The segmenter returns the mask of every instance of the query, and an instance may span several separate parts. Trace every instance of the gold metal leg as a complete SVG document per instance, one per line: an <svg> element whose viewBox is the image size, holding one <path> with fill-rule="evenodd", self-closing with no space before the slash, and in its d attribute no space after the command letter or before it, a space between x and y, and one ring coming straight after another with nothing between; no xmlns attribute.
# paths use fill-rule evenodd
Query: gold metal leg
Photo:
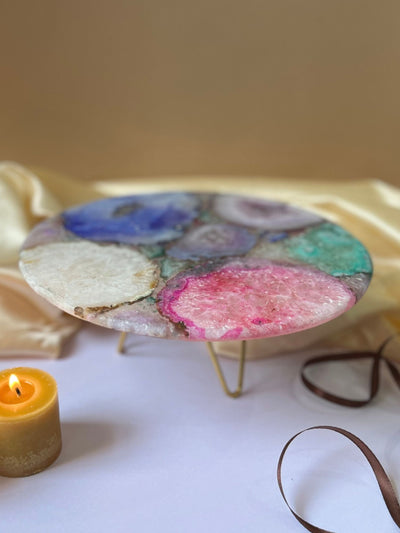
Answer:
<svg viewBox="0 0 400 533"><path fill-rule="evenodd" d="M118 348L117 349L120 354L124 353L124 346L127 335L127 332L121 332L119 339L118 346Z"/></svg>
<svg viewBox="0 0 400 533"><path fill-rule="evenodd" d="M242 393L246 353L246 341L241 341L241 347L239 363L238 381L236 390L232 391L229 389L216 353L212 342L206 342L207 347L215 370L217 374L224 392L230 397L235 398L239 397ZM121 332L117 349L120 354L124 353L125 343L127 336L127 332Z"/></svg>
<svg viewBox="0 0 400 533"><path fill-rule="evenodd" d="M241 349L239 363L238 385L235 391L231 391L228 387L223 373L216 353L212 342L207 342L207 347L215 370L217 374L223 389L225 393L229 396L233 398L239 397L242 393L242 389L244 376L244 372L246 353L246 341L241 341Z"/></svg>

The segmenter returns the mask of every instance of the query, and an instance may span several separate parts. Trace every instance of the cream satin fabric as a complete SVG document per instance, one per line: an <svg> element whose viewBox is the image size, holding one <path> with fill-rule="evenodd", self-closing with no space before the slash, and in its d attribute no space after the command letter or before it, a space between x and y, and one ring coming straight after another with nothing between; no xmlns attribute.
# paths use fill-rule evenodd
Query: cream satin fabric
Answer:
<svg viewBox="0 0 400 533"><path fill-rule="evenodd" d="M311 347L355 349L376 348L382 340L400 329L400 190L377 180L342 183L320 183L300 180L254 177L155 178L141 181L126 180L103 182L78 182L43 171L32 172L14 163L0 163L0 250L0 356L21 355L25 354L48 357L59 357L63 341L77 331L81 321L62 313L34 293L22 279L17 266L19 249L30 229L43 218L50 216L69 206L105 196L172 189L227 191L283 200L314 210L329 219L342 225L363 242L372 255L375 271L371 286L360 302L346 314L331 322L313 329L286 336L263 340L249 341L249 358L257 358ZM224 341L219 348L228 355L236 356L237 344Z"/></svg>

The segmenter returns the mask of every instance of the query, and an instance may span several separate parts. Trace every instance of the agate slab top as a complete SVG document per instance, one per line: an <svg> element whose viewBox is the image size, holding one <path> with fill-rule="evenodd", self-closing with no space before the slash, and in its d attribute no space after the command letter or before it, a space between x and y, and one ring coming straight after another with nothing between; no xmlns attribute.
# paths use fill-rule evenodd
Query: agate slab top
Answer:
<svg viewBox="0 0 400 533"><path fill-rule="evenodd" d="M259 338L287 334L313 327L333 319L352 307L367 289L372 273L372 264L368 253L362 244L343 228L312 213L284 203L228 194L211 194L180 192L170 192L108 198L70 209L35 226L21 250L20 267L25 278L35 291L61 309L80 318L109 328L157 337L209 341Z"/></svg>

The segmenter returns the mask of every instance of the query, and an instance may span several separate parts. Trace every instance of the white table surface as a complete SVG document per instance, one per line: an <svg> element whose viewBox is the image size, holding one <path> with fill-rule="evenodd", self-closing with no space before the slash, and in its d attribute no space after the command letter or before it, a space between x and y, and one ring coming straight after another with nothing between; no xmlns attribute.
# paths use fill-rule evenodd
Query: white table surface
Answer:
<svg viewBox="0 0 400 533"><path fill-rule="evenodd" d="M340 426L358 435L373 449L395 483L400 488L400 394L384 371L379 396L372 405L357 410L336 406L315 397L304 388L299 378L300 365L310 354L300 354L276 357L246 364L245 393L240 399L230 399L223 394L204 344L129 336L127 340L128 354L116 354L118 333L88 324L69 346L66 355L58 360L19 359L1 360L1 368L32 366L48 371L58 381L63 435L63 450L58 460L44 472L27 478L12 479L0 478L1 531L89 533L93 532L188 533L293 533L305 531L294 519L283 502L276 481L277 460L286 441L297 431L319 424ZM289 449L284 468L284 480L288 498L304 518L319 526L338 532L386 533L399 531L388 514L369 466L359 451L346 439L331 432L313 431L298 438ZM346 382L343 387L352 387L357 397L365 367L356 362L346 368L338 364L318 370L326 376L325 384ZM237 363L224 359L222 363L228 380L233 384L237 375Z"/></svg>

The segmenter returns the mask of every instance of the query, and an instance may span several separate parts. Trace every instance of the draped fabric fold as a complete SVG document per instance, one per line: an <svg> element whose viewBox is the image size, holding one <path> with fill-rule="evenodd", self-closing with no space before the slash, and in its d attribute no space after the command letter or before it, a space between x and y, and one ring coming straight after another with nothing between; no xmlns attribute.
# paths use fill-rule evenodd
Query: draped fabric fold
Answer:
<svg viewBox="0 0 400 533"><path fill-rule="evenodd" d="M59 212L62 205L43 185L37 176L21 166L10 163L0 163L0 331L0 357L17 356L56 357L60 355L63 342L78 330L79 324L75 319L66 315L37 295L24 281L18 269L19 249L31 228L40 221Z"/></svg>
<svg viewBox="0 0 400 533"><path fill-rule="evenodd" d="M46 302L32 291L22 278L17 266L20 247L32 227L45 218L53 215L70 206L103 197L149 191L187 189L197 191L234 192L286 201L315 211L346 228L364 243L370 252L374 263L374 275L370 288L360 302L346 314L331 322L313 329L281 337L249 341L248 350L249 358L258 358L312 347L327 348L339 346L346 350L361 349L375 349L387 337L400 329L400 190L381 181L375 180L341 183L254 177L181 177L114 180L99 182L80 182L40 170L35 173L15 163L2 162L0 169L0 356L24 355L55 357L60 355L63 342L78 330L80 321L63 313ZM221 352L234 357L238 356L236 343L220 343Z"/></svg>

